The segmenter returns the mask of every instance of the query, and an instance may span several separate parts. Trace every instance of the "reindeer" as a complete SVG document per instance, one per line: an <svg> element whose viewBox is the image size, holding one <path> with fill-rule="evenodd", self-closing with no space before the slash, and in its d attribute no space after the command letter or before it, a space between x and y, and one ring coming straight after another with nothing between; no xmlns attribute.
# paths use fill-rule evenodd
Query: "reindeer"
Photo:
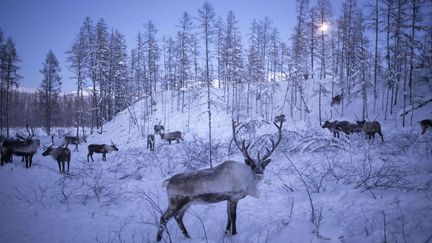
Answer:
<svg viewBox="0 0 432 243"><path fill-rule="evenodd" d="M157 124L159 125L154 125L154 134L157 135L159 134L160 135L165 129L163 125Z"/></svg>
<svg viewBox="0 0 432 243"><path fill-rule="evenodd" d="M53 144L52 144L48 147L44 147L45 151L41 154L44 156L48 156L48 155L52 156L53 159L57 161L60 173L65 173L65 162L67 162L67 173L69 173L70 162L71 158L71 151L67 147L63 147L63 145L56 148L52 148Z"/></svg>
<svg viewBox="0 0 432 243"><path fill-rule="evenodd" d="M425 119L420 121L419 122L422 130L421 134L424 134L425 133L427 129L432 127L432 119Z"/></svg>
<svg viewBox="0 0 432 243"><path fill-rule="evenodd" d="M225 233L234 235L237 233L236 228L236 213L238 201L249 195L258 198L257 183L262 180L265 168L270 162L270 157L280 143L282 135L282 131L283 119L279 123L273 122L278 130L278 137L276 142L271 139L272 149L266 148L266 152L261 158L259 152L256 160L250 156L248 149L252 143L246 144L245 140L239 143L236 137L238 125L232 120L233 140L241 152L244 158L244 163L233 161L226 161L215 167L186 173L182 173L175 175L164 181L163 186L167 186L168 207L161 217L156 240L161 240L168 221L174 217L181 231L186 238L190 238L183 221L183 216L190 205L194 203L215 203L223 201L227 201L227 205L228 219Z"/></svg>
<svg viewBox="0 0 432 243"><path fill-rule="evenodd" d="M109 153L113 151L118 151L118 149L115 144L111 141L111 145L101 144L91 144L88 146L88 150L87 161L89 161L89 156L93 162L94 161L92 156L94 152L95 153L102 153L102 160L105 161L106 161L106 153Z"/></svg>
<svg viewBox="0 0 432 243"><path fill-rule="evenodd" d="M338 105L340 104L343 99L343 94L338 94L340 95L337 95L333 97L332 98L331 102L331 106Z"/></svg>
<svg viewBox="0 0 432 243"><path fill-rule="evenodd" d="M351 123L345 120L341 121L337 121L336 124L336 129L339 131L343 131L346 135L350 135L352 132L352 128L353 128Z"/></svg>
<svg viewBox="0 0 432 243"><path fill-rule="evenodd" d="M150 134L148 135L147 136L147 149L150 149L150 151L154 151L155 141L155 135L151 134Z"/></svg>
<svg viewBox="0 0 432 243"><path fill-rule="evenodd" d="M357 123L350 123L350 129L351 133L359 133L363 132L363 128L362 125L361 125Z"/></svg>
<svg viewBox="0 0 432 243"><path fill-rule="evenodd" d="M161 133L160 136L161 134L161 139L167 140L169 143L170 145L171 143L171 141L176 140L178 144L179 142L179 140L183 140L182 135L183 134L179 131L175 131L173 132Z"/></svg>
<svg viewBox="0 0 432 243"><path fill-rule="evenodd" d="M381 130L381 126L379 122L377 121L367 121L363 120L361 121L357 121L357 124L362 127L362 128L366 135L366 138L370 140L375 138L375 133L378 133L381 137L382 142L384 142L383 135Z"/></svg>
<svg viewBox="0 0 432 243"><path fill-rule="evenodd" d="M338 121L336 120L332 122L329 120L327 120L327 122L326 120L322 126L323 129L327 128L328 129L332 132L333 132L334 137L337 138L335 137L339 138L339 130L337 129L337 125Z"/></svg>
<svg viewBox="0 0 432 243"><path fill-rule="evenodd" d="M76 152L75 151L79 152L78 150L78 146L80 142L80 137L78 136L72 136L64 135L64 143L66 146L67 149L69 144L73 144L75 145L75 149L72 151ZM84 136L83 138L84 142L87 143L86 139L85 138Z"/></svg>
<svg viewBox="0 0 432 243"><path fill-rule="evenodd" d="M30 168L32 164L32 159L37 150L37 142L33 139L34 135L33 128L31 128L31 133L27 124L26 128L28 133L27 139L19 135L16 136L21 140L14 139L8 140L3 141L1 148L1 165L7 162L12 162L12 155L22 156L25 160L26 164L26 168Z"/></svg>

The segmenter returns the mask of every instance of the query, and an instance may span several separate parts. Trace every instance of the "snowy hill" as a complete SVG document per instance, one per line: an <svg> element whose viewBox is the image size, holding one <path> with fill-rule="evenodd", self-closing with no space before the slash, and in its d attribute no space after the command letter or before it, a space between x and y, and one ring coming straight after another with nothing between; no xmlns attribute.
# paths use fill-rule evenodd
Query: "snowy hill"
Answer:
<svg viewBox="0 0 432 243"><path fill-rule="evenodd" d="M369 115L381 121L385 142L368 141L358 134L334 139L329 131L320 129L318 115L318 98L312 85L306 93L310 112L307 119L290 118L288 105L283 103L287 84L281 81L275 90L273 112L267 122L261 115L240 116L242 122L254 120L256 130L249 135L251 140L273 135L277 131L270 121L281 112L288 116L283 128L283 141L272 156L272 161L266 169L260 187L260 198L247 197L240 201L237 210L237 236L224 235L226 220L226 203L192 205L185 215L184 222L192 239L185 239L174 220L169 221L163 241L170 242L379 242L385 241L426 242L431 240L432 224L431 189L432 171L432 130L420 137L420 129L416 121L430 116L430 104L415 111L414 126L401 127L399 120L394 119L399 111L386 121L378 113ZM42 157L40 151L35 156L32 168L27 171L16 156L14 162L0 168L1 215L0 242L154 242L161 213L168 204L162 182L174 174L208 167L208 126L205 92L186 92L186 101L190 98L191 110L182 112L178 106L176 94L166 90L163 95L166 102L164 107L160 96L153 114L145 115L145 100L140 101L120 113L104 126L102 134L95 133L88 138L88 143L115 143L120 150L107 155L107 161L102 161L100 155L94 155L95 162L87 162L87 144L79 145L79 151L72 154L71 171L69 175L59 175L57 165L50 157ZM222 90L213 90L213 113L214 163L218 164L226 159L244 160L234 145L230 150L231 128L231 113L225 104ZM146 135L153 132L153 125L160 123L169 131L183 131L185 140L171 145L156 136L156 152L146 150ZM330 108L328 93L323 99L323 114L333 114L333 119L353 121L359 114L360 101L355 100L347 107L342 118L338 113L340 107ZM268 139L257 145L269 146ZM42 143L47 144L49 139L42 136Z"/></svg>

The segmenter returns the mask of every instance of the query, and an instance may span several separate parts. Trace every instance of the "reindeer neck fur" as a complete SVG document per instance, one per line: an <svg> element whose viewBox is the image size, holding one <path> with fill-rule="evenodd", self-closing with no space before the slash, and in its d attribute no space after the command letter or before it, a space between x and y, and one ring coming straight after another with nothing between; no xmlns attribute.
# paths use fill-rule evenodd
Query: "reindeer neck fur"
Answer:
<svg viewBox="0 0 432 243"><path fill-rule="evenodd" d="M245 164L233 161L225 161L225 162L213 168L178 174L165 181L164 186L167 185L167 191L169 196L192 197L195 201L210 202L208 203L226 200L233 198L238 200L248 195L255 197L259 197L257 186L258 181L256 180L251 168Z"/></svg>
<svg viewBox="0 0 432 243"><path fill-rule="evenodd" d="M61 152L62 148L58 147L60 148L53 148L49 153L49 154L53 159L57 159L59 156Z"/></svg>
<svg viewBox="0 0 432 243"><path fill-rule="evenodd" d="M114 150L113 146L104 144L104 149L107 150L105 151L109 153L113 151L114 151Z"/></svg>
<svg viewBox="0 0 432 243"><path fill-rule="evenodd" d="M37 145L35 141L36 140L27 140L25 141L14 141L13 140L12 145L14 152L15 153L19 153L26 154L35 153L37 150Z"/></svg>

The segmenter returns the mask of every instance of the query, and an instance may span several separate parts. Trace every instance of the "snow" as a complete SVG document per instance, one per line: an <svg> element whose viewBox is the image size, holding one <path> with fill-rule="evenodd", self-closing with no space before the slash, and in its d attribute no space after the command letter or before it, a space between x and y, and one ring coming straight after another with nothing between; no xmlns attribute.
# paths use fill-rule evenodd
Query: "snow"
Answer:
<svg viewBox="0 0 432 243"><path fill-rule="evenodd" d="M225 202L191 206L185 215L184 222L192 239L185 239L174 220L169 221L167 226L172 242L273 242L277 243L296 242L382 242L385 238L391 242L425 242L430 239L432 230L432 130L427 131L422 137L418 123L403 128L395 115L386 121L379 113L369 115L380 121L386 142L381 143L380 138L370 142L358 135L334 139L330 131L319 128L317 95L308 94L308 105L311 110L309 123L290 118L288 104L284 107L287 120L283 129L283 140L272 156L272 161L266 168L263 181L259 184L260 198L246 197L239 202L237 213L237 235L231 236L223 234L227 219ZM0 242L154 242L161 213L167 206L166 188L162 187L163 181L178 173L189 172L199 168L208 168L208 164L199 162L205 159L204 147L206 143L208 125L204 92L194 92L189 130L187 124L188 114L176 111L176 103L171 111L171 97L176 95L168 91L163 95L168 101L166 108L168 114L164 120L164 109L160 105L145 124L134 125L129 114L134 113L140 122L143 111L144 101L137 102L133 107L118 114L116 118L104 125L104 134L95 133L88 137L88 143L79 145L79 152L72 152L71 170L69 175L59 174L57 164L51 157L42 157L40 150L34 157L32 168L26 169L17 156L13 163L0 167ZM235 153L228 155L227 146L231 137L231 116L222 108L213 110L213 135L216 141L221 144L221 152L215 155L217 159L216 165L227 159L242 162L243 158L234 145L231 150ZM182 131L186 140L170 145L156 136L156 152L146 151L146 136L160 120L168 131ZM107 155L107 162L96 155L94 162L87 162L87 145L91 143L110 144L111 139L119 149ZM339 107L333 108L333 119L353 121L360 103L352 102L344 112L344 117L336 115ZM276 133L276 128L269 122L257 126L256 136ZM309 187L316 215L315 223L311 221L311 206L305 186L290 161L294 164ZM281 108L286 84L282 81L274 96L276 103L275 111ZM414 121L429 117L431 108L430 104L415 111ZM212 98L223 105L222 91L214 89ZM51 139L40 132L36 132L42 144L49 144ZM169 243L167 232L163 238ZM322 99L330 101L329 94ZM56 137L55 145L62 142ZM324 110L330 112L328 103ZM263 117L254 117L261 121Z"/></svg>

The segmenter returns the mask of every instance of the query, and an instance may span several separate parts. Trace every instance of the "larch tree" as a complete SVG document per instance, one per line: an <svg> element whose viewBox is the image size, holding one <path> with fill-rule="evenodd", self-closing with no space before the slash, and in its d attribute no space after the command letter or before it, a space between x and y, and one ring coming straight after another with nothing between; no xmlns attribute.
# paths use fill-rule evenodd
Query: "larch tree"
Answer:
<svg viewBox="0 0 432 243"><path fill-rule="evenodd" d="M61 69L58 61L54 53L50 50L47 55L43 63L43 67L40 71L43 77L40 87L39 92L41 107L43 108L45 124L47 135L51 135L51 127L53 123L53 120L58 118L57 116L59 108L58 100L61 89L61 78L60 73Z"/></svg>
<svg viewBox="0 0 432 243"><path fill-rule="evenodd" d="M2 58L1 62L2 84L2 88L4 96L4 109L5 107L4 113L6 129L6 136L9 137L10 121L10 111L11 97L11 93L14 88L18 87L19 81L22 77L18 73L20 67L17 65L20 61L18 54L16 50L14 41L9 37L4 44Z"/></svg>
<svg viewBox="0 0 432 243"><path fill-rule="evenodd" d="M309 33L310 33L308 24L307 20L308 18L309 4L309 0L297 0L297 21L294 30L292 38L292 61L294 64L294 69L293 73L294 85L291 96L293 98L291 102L291 109L296 106L299 110L300 119L302 119L304 111L307 111L307 107L305 103L304 96L304 81L308 79L309 73L313 71L308 69L308 63L309 49L308 47L310 42Z"/></svg>
<svg viewBox="0 0 432 243"><path fill-rule="evenodd" d="M194 39L193 30L193 25L192 18L188 12L184 12L181 17L178 24L177 41L178 50L179 68L178 72L179 76L181 96L181 112L184 113L185 101L185 92L188 87L188 82L192 77L192 63L193 57L192 55Z"/></svg>
<svg viewBox="0 0 432 243"><path fill-rule="evenodd" d="M97 82L99 85L99 94L97 102L97 107L99 116L98 123L99 121L98 127L100 127L100 132L103 133L103 123L109 120L107 109L109 100L108 94L106 93L108 80L109 58L109 45L108 41L109 37L107 30L107 26L104 20L100 18L100 20L96 25L96 31L95 29L96 36L95 57L96 67L96 72Z"/></svg>
<svg viewBox="0 0 432 243"><path fill-rule="evenodd" d="M212 162L212 131L211 124L212 120L210 88L211 88L210 67L209 68L210 62L210 49L211 39L215 33L213 29L214 25L215 12L213 7L210 2L206 1L199 10L199 20L205 44L205 80L207 88L207 104L209 123L208 121L209 139L209 159L210 167L213 167Z"/></svg>
<svg viewBox="0 0 432 243"><path fill-rule="evenodd" d="M85 30L83 25L75 38L71 48L66 52L67 56L67 62L69 63L69 67L73 75L72 78L76 79L77 88L75 109L76 111L75 118L75 123L77 130L76 134L78 137L80 126L82 129L83 137L85 134L84 128L85 120L85 110L84 91L86 84L87 71L85 61L86 63L86 45Z"/></svg>
<svg viewBox="0 0 432 243"><path fill-rule="evenodd" d="M3 125L4 109L5 111L4 104L4 95L5 97L4 90L4 83L5 85L4 78L5 51L4 35L2 30L0 28L0 135L4 134L3 133Z"/></svg>

